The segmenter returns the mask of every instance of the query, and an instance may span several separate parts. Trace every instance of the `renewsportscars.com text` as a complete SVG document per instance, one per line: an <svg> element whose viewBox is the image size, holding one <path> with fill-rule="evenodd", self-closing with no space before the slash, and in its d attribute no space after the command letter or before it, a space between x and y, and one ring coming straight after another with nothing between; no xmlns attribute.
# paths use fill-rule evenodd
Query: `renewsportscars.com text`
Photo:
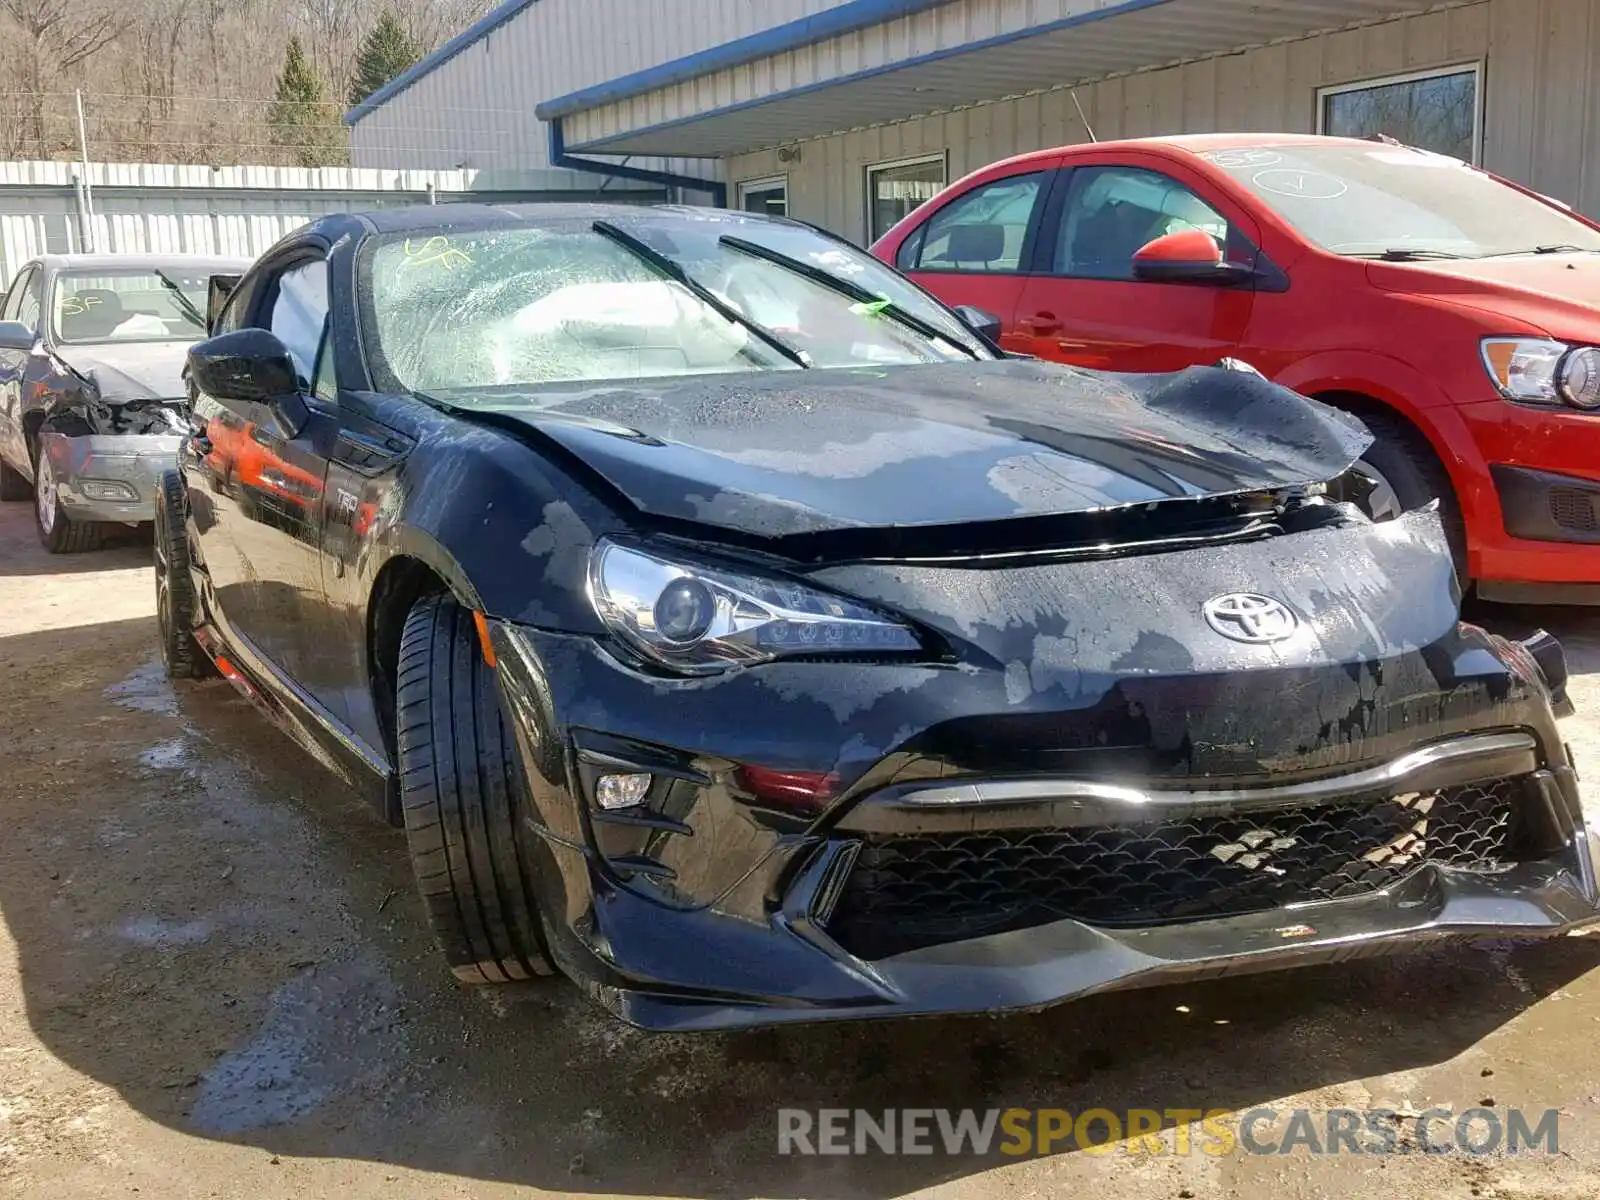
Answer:
<svg viewBox="0 0 1600 1200"><path fill-rule="evenodd" d="M1051 1109L782 1109L778 1111L778 1152L783 1155L1045 1155L1073 1150L1094 1154L1227 1156L1238 1150L1254 1155L1553 1154L1559 1153L1559 1112L1473 1107L1458 1113L1442 1106L1421 1111L1339 1108L1320 1111L1263 1107L1245 1111L1186 1109Z"/></svg>

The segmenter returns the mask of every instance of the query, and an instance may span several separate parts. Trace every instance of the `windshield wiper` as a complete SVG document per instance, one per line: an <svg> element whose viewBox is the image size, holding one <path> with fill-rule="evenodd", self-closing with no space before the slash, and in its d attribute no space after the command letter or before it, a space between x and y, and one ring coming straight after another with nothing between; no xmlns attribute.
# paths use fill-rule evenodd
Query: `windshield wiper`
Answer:
<svg viewBox="0 0 1600 1200"><path fill-rule="evenodd" d="M678 263L634 235L607 221L599 220L592 224L593 231L619 244L685 288L725 319L746 329L779 353L802 368L809 369L814 365L809 354L789 344L776 334L743 314L689 275Z"/></svg>
<svg viewBox="0 0 1600 1200"><path fill-rule="evenodd" d="M724 235L719 238L719 244L786 269L861 304L870 305L872 312L885 315L926 338L954 345L976 360L982 356L970 346L891 301L849 280L836 276L821 268L791 257L763 245L730 235Z"/></svg>
<svg viewBox="0 0 1600 1200"><path fill-rule="evenodd" d="M1553 243L1537 245L1532 247L1494 253L1484 257L1501 257L1532 254L1537 255L1546 255L1562 253L1595 253L1600 251L1589 250L1581 246L1569 243Z"/></svg>
<svg viewBox="0 0 1600 1200"><path fill-rule="evenodd" d="M1396 262L1431 260L1463 260L1474 256L1439 250L1420 248L1394 247L1379 252L1350 255L1354 257Z"/></svg>
<svg viewBox="0 0 1600 1200"><path fill-rule="evenodd" d="M207 321L205 317L176 282L159 269L152 271L163 286L172 292L183 311L200 329L207 330Z"/></svg>

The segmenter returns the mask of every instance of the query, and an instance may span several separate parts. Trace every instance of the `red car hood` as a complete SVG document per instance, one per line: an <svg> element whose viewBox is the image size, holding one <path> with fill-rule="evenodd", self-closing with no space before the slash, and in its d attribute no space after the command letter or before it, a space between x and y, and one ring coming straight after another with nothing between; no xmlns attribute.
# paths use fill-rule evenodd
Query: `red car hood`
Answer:
<svg viewBox="0 0 1600 1200"><path fill-rule="evenodd" d="M1368 274L1373 285L1386 291L1430 296L1509 320L1497 332L1516 333L1520 324L1562 339L1600 341L1600 253L1574 253L1412 263L1371 263Z"/></svg>

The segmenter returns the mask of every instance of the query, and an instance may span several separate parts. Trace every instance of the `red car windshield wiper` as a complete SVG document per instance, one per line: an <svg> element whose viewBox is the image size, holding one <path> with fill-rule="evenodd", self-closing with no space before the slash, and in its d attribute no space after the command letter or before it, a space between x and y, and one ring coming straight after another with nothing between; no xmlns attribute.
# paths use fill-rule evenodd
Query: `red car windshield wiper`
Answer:
<svg viewBox="0 0 1600 1200"><path fill-rule="evenodd" d="M814 365L808 353L790 345L776 334L743 314L693 278L675 261L636 236L607 221L600 220L593 223L593 231L619 244L682 286L728 321L744 328L782 355L803 368L809 369Z"/></svg>
<svg viewBox="0 0 1600 1200"><path fill-rule="evenodd" d="M763 245L730 235L722 235L718 240L721 245L781 267L861 304L872 305L872 311L887 316L924 337L954 345L974 359L982 358L977 351L949 333L862 286L801 260L795 259Z"/></svg>

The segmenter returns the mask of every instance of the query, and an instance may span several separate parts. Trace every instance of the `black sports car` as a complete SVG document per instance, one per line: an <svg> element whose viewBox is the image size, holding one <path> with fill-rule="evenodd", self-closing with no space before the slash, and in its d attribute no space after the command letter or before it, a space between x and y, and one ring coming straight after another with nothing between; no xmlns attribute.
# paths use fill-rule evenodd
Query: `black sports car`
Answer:
<svg viewBox="0 0 1600 1200"><path fill-rule="evenodd" d="M791 221L699 209L443 207L326 217L277 246L246 275L189 361L194 429L160 496L157 581L164 655L175 676L217 669L405 829L433 931L459 977L487 983L563 971L628 1022L677 1029L933 1012L1006 1010L1180 976L1301 964L1450 934L1553 935L1597 918L1596 882L1574 778L1552 711L1565 704L1563 655L1550 638L1513 643L1461 622L1450 552L1432 511L1373 525L1352 501L1367 434L1352 420L1237 368L1124 378L1001 356L970 312L955 314L861 251Z"/></svg>

